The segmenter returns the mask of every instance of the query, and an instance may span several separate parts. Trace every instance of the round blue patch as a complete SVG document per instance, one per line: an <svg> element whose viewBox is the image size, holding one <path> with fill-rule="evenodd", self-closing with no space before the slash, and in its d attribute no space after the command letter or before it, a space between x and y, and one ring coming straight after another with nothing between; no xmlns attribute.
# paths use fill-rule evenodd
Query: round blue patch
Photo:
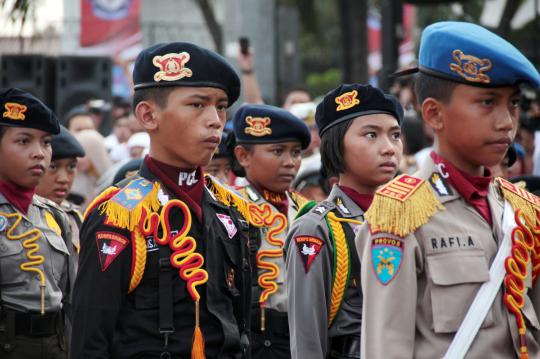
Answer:
<svg viewBox="0 0 540 359"><path fill-rule="evenodd" d="M3 231L6 227L8 223L8 221L6 217L2 215L0 215L0 231Z"/></svg>

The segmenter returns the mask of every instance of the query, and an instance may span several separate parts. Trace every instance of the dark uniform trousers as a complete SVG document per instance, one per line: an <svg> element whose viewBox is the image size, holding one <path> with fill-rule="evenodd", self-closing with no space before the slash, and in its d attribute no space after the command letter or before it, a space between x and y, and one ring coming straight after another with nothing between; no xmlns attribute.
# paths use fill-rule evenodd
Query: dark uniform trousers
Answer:
<svg viewBox="0 0 540 359"><path fill-rule="evenodd" d="M95 236L98 231L114 232L131 239L129 231L103 224L105 217L95 209L84 222L81 233L81 251L79 272L74 291L73 320L73 336L70 354L72 358L159 358L164 351L164 335L160 334L160 290L160 273L165 272L170 277L174 332L168 338L168 350L174 358L189 358L195 323L195 304L187 292L185 281L180 278L178 269L171 267L168 260L159 262L161 248L152 236L146 237L147 261L143 279L135 290L128 294L132 256L131 242L114 260L105 271L101 270ZM231 209L217 201L205 190L202 203L203 224L192 214L192 227L188 234L196 240L198 252L204 256L204 267L208 273L208 283L196 287L200 295L200 326L205 339L206 358L245 358L249 332L249 311L242 303L250 300L250 270L247 243L249 230L247 224ZM172 209L169 215L171 229L173 234L183 226L184 219L180 210ZM231 238L216 214L230 216L238 229L237 233ZM149 180L156 180L144 165L140 174ZM175 197L168 193L170 199Z"/></svg>

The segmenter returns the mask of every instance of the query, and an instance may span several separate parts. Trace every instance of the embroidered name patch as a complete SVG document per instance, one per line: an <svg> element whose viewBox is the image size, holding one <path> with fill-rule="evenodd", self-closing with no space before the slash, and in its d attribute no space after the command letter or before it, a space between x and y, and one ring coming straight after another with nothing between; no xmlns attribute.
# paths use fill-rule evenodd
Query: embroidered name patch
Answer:
<svg viewBox="0 0 540 359"><path fill-rule="evenodd" d="M294 239L298 249L299 253L304 265L305 272L308 273L311 265L320 252L321 249L324 244L324 241L318 238L311 236L296 236Z"/></svg>
<svg viewBox="0 0 540 359"><path fill-rule="evenodd" d="M103 232L96 232L96 242L98 251L98 255L101 267L102 272L104 272L116 258L125 248L129 242L127 238L117 233L111 232L101 231Z"/></svg>
<svg viewBox="0 0 540 359"><path fill-rule="evenodd" d="M163 80L166 81L175 81L183 78L192 76L192 70L184 66L190 59L190 54L186 52L182 52L180 53L171 53L161 56L155 56L152 61L154 65L160 69L154 75L154 81L158 82Z"/></svg>
<svg viewBox="0 0 540 359"><path fill-rule="evenodd" d="M360 104L360 100L357 99L358 93L356 90L352 90L354 91L347 92L335 98L335 101L338 106L337 105L336 111L340 111L349 109L359 104Z"/></svg>
<svg viewBox="0 0 540 359"><path fill-rule="evenodd" d="M217 218L218 218L225 228L229 237L229 239L232 239L237 232L237 229L232 220L230 216L222 214L216 214Z"/></svg>
<svg viewBox="0 0 540 359"><path fill-rule="evenodd" d="M404 242L398 239L388 238L379 238L373 239L371 248L373 268L378 279L383 285L387 285L397 274L399 271L402 259L403 247Z"/></svg>

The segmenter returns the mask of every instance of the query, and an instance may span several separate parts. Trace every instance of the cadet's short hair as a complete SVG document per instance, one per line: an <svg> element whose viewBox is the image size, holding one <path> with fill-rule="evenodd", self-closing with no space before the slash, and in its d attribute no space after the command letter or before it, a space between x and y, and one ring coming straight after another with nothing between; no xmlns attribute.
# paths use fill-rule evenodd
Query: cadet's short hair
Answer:
<svg viewBox="0 0 540 359"><path fill-rule="evenodd" d="M445 104L449 103L454 89L459 83L419 72L416 76L415 81L415 92L420 105L424 102L425 99L431 97Z"/></svg>
<svg viewBox="0 0 540 359"><path fill-rule="evenodd" d="M169 94L178 87L174 86L165 86L161 87L153 87L141 89L137 89L134 93L133 100L133 112L135 112L136 107L140 102L145 101L151 101L156 103L159 107L163 108L167 106L167 102Z"/></svg>
<svg viewBox="0 0 540 359"><path fill-rule="evenodd" d="M346 166L344 155L344 138L347 131L352 123L352 121L344 121L329 128L322 134L320 149L322 167L323 167L328 175L338 175L345 172Z"/></svg>
<svg viewBox="0 0 540 359"><path fill-rule="evenodd" d="M232 153L231 169L234 175L238 177L246 177L246 173L244 168L241 166L234 153L234 147L239 146L245 147L246 151L247 151L251 153L253 150L255 145L253 144L241 143L243 144L236 144L233 146Z"/></svg>

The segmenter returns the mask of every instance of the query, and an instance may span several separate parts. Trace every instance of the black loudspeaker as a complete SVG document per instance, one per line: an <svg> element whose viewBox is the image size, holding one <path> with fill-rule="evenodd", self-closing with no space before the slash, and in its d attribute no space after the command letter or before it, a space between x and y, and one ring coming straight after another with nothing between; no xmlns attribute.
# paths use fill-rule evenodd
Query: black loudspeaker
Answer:
<svg viewBox="0 0 540 359"><path fill-rule="evenodd" d="M61 56L56 59L56 112L60 119L74 107L85 103L91 99L102 99L109 103L112 98L112 60L107 57L90 57L68 56Z"/></svg>
<svg viewBox="0 0 540 359"><path fill-rule="evenodd" d="M2 88L16 87L29 92L41 100L54 110L55 102L55 92L54 88L55 84L55 58L42 55L3 55L1 59L0 86Z"/></svg>

